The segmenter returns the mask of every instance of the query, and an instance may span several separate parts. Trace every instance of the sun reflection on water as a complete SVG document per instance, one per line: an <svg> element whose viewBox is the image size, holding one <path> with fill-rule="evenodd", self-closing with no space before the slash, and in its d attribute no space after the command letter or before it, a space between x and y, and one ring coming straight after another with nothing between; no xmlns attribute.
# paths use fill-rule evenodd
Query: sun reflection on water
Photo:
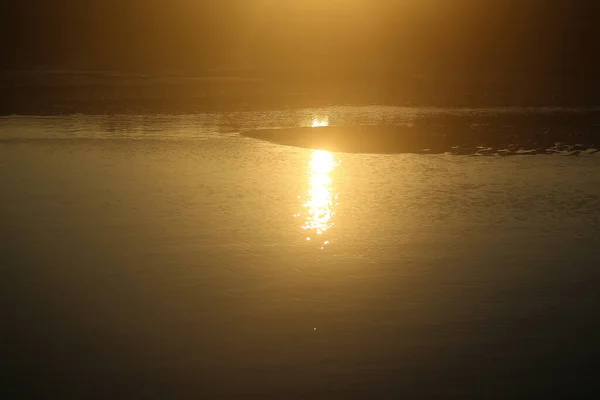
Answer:
<svg viewBox="0 0 600 400"><path fill-rule="evenodd" d="M325 238L325 234L334 224L333 219L335 215L336 211L338 195L333 191L331 173L337 165L335 158L330 152L321 150L313 150L309 163L308 174L308 188L303 205L303 211L297 215L305 218L302 229L309 232L306 241L318 240L318 244L322 249L329 244L329 240Z"/></svg>
<svg viewBox="0 0 600 400"><path fill-rule="evenodd" d="M317 118L314 118L312 122L312 127L324 127L329 126L329 119L330 118L326 117L321 119Z"/></svg>

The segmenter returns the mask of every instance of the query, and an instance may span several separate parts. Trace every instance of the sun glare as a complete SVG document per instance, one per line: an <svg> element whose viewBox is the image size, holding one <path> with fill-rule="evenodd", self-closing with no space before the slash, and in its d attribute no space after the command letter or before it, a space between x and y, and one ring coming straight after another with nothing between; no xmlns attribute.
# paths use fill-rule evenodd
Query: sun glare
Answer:
<svg viewBox="0 0 600 400"><path fill-rule="evenodd" d="M337 203L337 194L334 193L332 186L332 180L330 174L337 165L334 156L329 152L321 150L314 150L309 163L309 186L303 206L303 212L299 214L305 216L305 221L301 228L310 232L310 236L305 239L308 241L318 238L321 248L329 244L329 240L320 237L333 226L333 220Z"/></svg>
<svg viewBox="0 0 600 400"><path fill-rule="evenodd" d="M322 119L314 118L312 122L312 127L322 127L329 126L329 121L328 117L326 117Z"/></svg>

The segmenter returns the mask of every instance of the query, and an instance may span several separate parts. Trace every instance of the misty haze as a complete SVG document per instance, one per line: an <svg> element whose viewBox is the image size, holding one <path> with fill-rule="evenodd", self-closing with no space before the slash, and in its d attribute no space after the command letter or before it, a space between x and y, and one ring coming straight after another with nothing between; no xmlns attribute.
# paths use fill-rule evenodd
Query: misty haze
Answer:
<svg viewBox="0 0 600 400"><path fill-rule="evenodd" d="M595 374L600 345L593 328L599 312L600 252L600 6L593 1L357 0L121 0L10 0L0 4L0 248L0 306L4 332L0 396L9 399L263 399L594 398L600 393Z"/></svg>

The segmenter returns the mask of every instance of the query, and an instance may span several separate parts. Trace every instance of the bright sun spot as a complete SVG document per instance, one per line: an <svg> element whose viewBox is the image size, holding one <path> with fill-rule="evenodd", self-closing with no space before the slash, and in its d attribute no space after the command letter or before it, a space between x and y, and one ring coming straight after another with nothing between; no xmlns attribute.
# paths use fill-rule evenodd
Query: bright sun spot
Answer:
<svg viewBox="0 0 600 400"><path fill-rule="evenodd" d="M333 193L332 182L330 174L337 165L334 156L329 152L321 150L314 150L309 165L309 186L306 199L303 205L304 209L303 215L306 217L305 224L301 227L305 230L309 230L317 235L322 235L333 226L333 218L335 214L335 209L337 205L337 194ZM323 245L329 244L329 240L324 240ZM309 236L306 240L310 240Z"/></svg>
<svg viewBox="0 0 600 400"><path fill-rule="evenodd" d="M329 126L329 121L328 117L326 117L322 119L314 118L312 122L312 127L322 127Z"/></svg>

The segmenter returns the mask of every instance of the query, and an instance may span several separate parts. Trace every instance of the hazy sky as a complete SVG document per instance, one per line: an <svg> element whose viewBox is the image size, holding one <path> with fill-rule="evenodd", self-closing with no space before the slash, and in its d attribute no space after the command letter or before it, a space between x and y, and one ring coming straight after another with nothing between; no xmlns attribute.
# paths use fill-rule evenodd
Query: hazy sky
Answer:
<svg viewBox="0 0 600 400"><path fill-rule="evenodd" d="M2 4L2 34L5 44L4 66L42 65L87 68L138 69L224 69L335 70L372 71L490 70L592 70L600 64L594 37L599 37L600 8L595 1L561 0L166 0L11 0Z"/></svg>

